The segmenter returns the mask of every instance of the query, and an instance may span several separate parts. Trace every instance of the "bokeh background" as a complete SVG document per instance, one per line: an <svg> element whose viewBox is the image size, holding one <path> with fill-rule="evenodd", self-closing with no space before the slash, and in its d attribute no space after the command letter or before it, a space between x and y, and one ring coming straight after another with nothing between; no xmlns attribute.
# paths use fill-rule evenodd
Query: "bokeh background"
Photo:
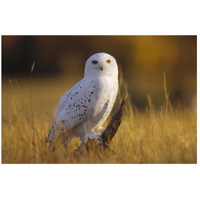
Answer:
<svg viewBox="0 0 200 200"><path fill-rule="evenodd" d="M30 80L30 69L33 62L35 62L35 67L32 75L33 89L32 93L35 106L39 105L44 101L48 106L53 107L58 102L61 95L83 77L85 63L88 57L97 52L107 52L115 57L119 65L120 70L123 74L124 78L128 85L128 88L132 103L139 109L144 110L148 104L147 95L151 96L153 103L157 109L162 105L164 100L163 79L163 72L166 73L167 84L170 100L173 106L182 105L190 107L194 105L196 101L197 63L197 36L2 36L2 76L3 110L5 115L8 110L9 97L13 89L10 85L11 80L15 82L17 79L20 90L26 95L29 96Z"/></svg>

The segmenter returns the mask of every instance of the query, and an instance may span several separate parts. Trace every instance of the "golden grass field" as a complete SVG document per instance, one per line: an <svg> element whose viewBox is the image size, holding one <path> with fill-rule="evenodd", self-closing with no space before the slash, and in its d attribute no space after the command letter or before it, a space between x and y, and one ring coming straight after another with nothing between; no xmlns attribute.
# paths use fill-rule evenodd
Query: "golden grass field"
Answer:
<svg viewBox="0 0 200 200"><path fill-rule="evenodd" d="M154 109L153 103L149 94L147 97L147 107L146 111L138 111L137 108L130 103L130 96L128 99L120 128L111 143L110 150L101 151L93 148L89 153L81 154L72 154L73 150L77 148L80 143L79 139L74 139L67 150L62 146L53 152L47 151L47 145L44 141L53 120L53 110L55 110L60 97L66 90L71 88L81 77L66 82L66 79L55 79L51 78L45 79L35 77L32 81L29 79L12 79L4 78L2 88L2 163L197 163L197 116L196 109L179 106L175 107L171 106L168 95L166 84L164 84L163 95L163 106L159 109ZM121 80L119 95L111 115L115 112L122 98L127 92L127 88L125 83Z"/></svg>

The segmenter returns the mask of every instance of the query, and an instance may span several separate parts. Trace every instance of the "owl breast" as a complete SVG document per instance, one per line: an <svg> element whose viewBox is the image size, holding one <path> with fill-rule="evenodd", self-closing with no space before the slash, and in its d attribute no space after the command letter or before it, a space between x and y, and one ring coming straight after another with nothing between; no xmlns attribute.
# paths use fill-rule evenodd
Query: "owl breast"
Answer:
<svg viewBox="0 0 200 200"><path fill-rule="evenodd" d="M97 88L97 97L93 100L95 101L92 108L92 113L91 117L89 121L92 125L91 129L92 128L96 128L101 127L109 115L114 105L114 101L115 102L118 90L118 78L109 77L105 76L101 76L103 77L96 77L94 78L94 82L96 82Z"/></svg>

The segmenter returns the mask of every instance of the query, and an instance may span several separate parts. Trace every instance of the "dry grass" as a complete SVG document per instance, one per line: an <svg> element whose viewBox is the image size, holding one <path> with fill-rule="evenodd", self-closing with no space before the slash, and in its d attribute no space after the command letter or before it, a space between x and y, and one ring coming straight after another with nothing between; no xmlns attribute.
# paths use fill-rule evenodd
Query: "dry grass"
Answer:
<svg viewBox="0 0 200 200"><path fill-rule="evenodd" d="M65 91L64 87L59 87L47 84L44 86L39 87L39 83L36 84L32 83L32 93L31 100L34 107L30 108L29 86L23 84L19 87L17 82L13 81L11 85L11 89L3 82L3 111L2 134L2 163L197 163L197 127L196 110L182 107L174 108L170 105L166 84L164 84L165 98L164 103L160 110L155 110L149 94L147 97L149 104L145 112L140 112L135 108L133 109L129 100L127 104L122 123L118 131L111 144L111 151L100 151L93 148L88 154L70 154L80 143L77 138L70 144L67 150L61 146L56 151L52 152L47 151L47 145L44 141L52 121L52 114L49 112L58 100L61 94L58 92ZM120 91L118 97L114 110L115 111L123 95L127 92L125 84L122 82ZM39 96L39 93L49 95L44 97L43 104ZM55 95L49 94L48 90L55 91ZM20 89L25 86L27 90ZM72 83L67 85L71 88Z"/></svg>

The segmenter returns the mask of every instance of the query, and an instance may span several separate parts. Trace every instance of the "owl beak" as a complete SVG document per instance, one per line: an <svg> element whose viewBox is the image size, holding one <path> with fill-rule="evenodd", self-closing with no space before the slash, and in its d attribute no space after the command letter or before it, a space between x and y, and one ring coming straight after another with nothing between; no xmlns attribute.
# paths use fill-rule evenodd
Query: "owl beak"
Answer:
<svg viewBox="0 0 200 200"><path fill-rule="evenodd" d="M103 65L99 65L99 68L102 72L104 69Z"/></svg>

